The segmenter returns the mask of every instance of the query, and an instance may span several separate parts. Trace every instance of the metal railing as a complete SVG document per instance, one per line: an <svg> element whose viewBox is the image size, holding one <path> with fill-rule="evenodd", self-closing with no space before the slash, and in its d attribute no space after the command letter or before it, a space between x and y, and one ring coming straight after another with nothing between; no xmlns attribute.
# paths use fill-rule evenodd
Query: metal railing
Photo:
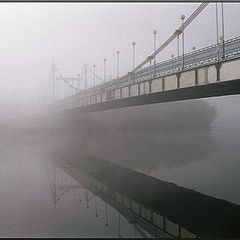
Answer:
<svg viewBox="0 0 240 240"><path fill-rule="evenodd" d="M80 98L95 95L102 92L107 91L145 81L164 76L181 71L188 70L200 67L206 65L224 61L233 58L240 57L240 37L235 37L224 42L224 47L225 49L223 57L223 47L222 43L211 45L207 47L188 53L184 55L184 67L183 64L183 60L182 56L178 57L158 63L155 66L153 65L143 68L139 70L135 73L126 77L122 78L119 82L115 79L109 82L102 83L96 86L68 97L59 101L64 102L70 102Z"/></svg>

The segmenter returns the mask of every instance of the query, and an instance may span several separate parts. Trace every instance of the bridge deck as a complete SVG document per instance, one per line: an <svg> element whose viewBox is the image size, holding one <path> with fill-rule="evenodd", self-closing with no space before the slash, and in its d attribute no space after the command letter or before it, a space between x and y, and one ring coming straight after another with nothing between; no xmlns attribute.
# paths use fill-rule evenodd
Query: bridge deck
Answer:
<svg viewBox="0 0 240 240"><path fill-rule="evenodd" d="M221 96L226 95L239 94L240 64L240 37L227 41L226 46L226 55L221 58L216 58L216 45L211 46L191 54L186 54L186 66L182 69L179 65L180 58L173 61L166 61L156 65L156 73L152 67L143 69L127 79L122 79L119 82L113 81L92 88L56 102L54 106L57 111L70 111L87 112L102 111L116 108L120 108L148 104L174 101L200 98ZM191 61L191 59L196 59Z"/></svg>
<svg viewBox="0 0 240 240"><path fill-rule="evenodd" d="M228 95L240 94L240 79L228 81L213 83L196 87L194 86L185 88L159 92L144 95L136 96L108 101L88 105L76 108L70 109L65 110L65 112L74 112L78 113L91 112L103 111L112 109L129 107L134 106L150 104L157 103L170 102L182 100L196 99L210 97L214 97Z"/></svg>

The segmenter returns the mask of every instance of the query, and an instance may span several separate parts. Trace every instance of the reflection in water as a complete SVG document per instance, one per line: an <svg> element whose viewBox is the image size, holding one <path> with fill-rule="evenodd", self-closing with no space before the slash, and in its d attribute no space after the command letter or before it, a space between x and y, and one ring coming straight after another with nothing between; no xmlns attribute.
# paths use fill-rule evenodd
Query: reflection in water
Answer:
<svg viewBox="0 0 240 240"><path fill-rule="evenodd" d="M95 218L94 200L89 193L89 209L85 204L84 193L82 190L81 203L79 200L79 194L76 189L74 198L73 190L63 195L59 201L56 210L52 202L52 195L50 194L48 177L45 164L42 164L47 161L46 155L36 147L20 146L5 146L5 151L0 153L1 158L0 179L1 182L0 187L0 237L66 237L118 237L118 212L108 205L108 212L109 226L105 226L105 204L97 198L97 205L98 217ZM135 237L135 229L121 215L121 234L125 237ZM64 183L66 176L56 180ZM137 231L136 236L140 236Z"/></svg>
<svg viewBox="0 0 240 240"><path fill-rule="evenodd" d="M169 183L158 180L130 169L124 168L118 165L89 156L82 159L77 158L74 154L65 155L55 154L55 162L60 169L66 174L70 176L73 182L69 185L64 185L57 186L56 181L56 169L54 164L51 186L55 205L63 194L71 189L83 188L87 191L85 196L87 205L88 206L90 200L89 191L92 193L95 200L95 209L97 217L97 210L96 195L100 198L107 204L115 208L121 216L125 217L143 237L176 237L180 238L195 237L240 237L239 225L240 215L240 206L225 201L210 197L188 189ZM62 190L60 195L56 194L57 190ZM119 224L119 236L121 234ZM106 214L106 223L108 222Z"/></svg>
<svg viewBox="0 0 240 240"><path fill-rule="evenodd" d="M130 209L123 205L120 199L121 198L119 193L117 194L115 199L111 199L107 193L106 186L85 174L79 171L77 172L73 169L66 168L62 169L56 168L56 165L49 161L45 161L45 165L47 172L49 183L51 193L55 210L57 207L57 205L64 196L64 195L68 193L73 192L73 196L78 198L80 203L85 201L87 210L89 209L91 204L94 209L95 218L99 218L99 201L104 204L104 208L105 226L113 226L111 221L109 225L109 211L112 211L108 206L112 206L118 213L112 221L117 221L117 236L122 237L127 234L128 237L144 237L144 238L153 236L164 237L170 237L169 235L163 232L152 226L148 223L142 219L137 216L135 216L133 212L129 211ZM134 231L132 231L132 235L127 231L126 233L126 225L132 225ZM71 175L74 171L75 176L73 178ZM148 232L150 226L151 230L151 233ZM123 218L128 221L123 221L122 217ZM70 174L68 172L70 169Z"/></svg>
<svg viewBox="0 0 240 240"><path fill-rule="evenodd" d="M79 201L82 201L82 198L85 198L86 206L88 209L90 203L94 201L95 217L98 217L98 203L97 199L100 198L105 204L105 225L109 226L108 211L108 207L109 205L118 211L118 216L114 219L118 221L118 236L121 237L125 234L121 230L121 220L123 216L134 229L134 237L137 237L137 233L144 238L153 237L163 238L180 237L195 237L195 235L177 225L147 208L137 202L132 200L118 192L111 191L106 185L81 171L77 170L69 165L61 166L62 171L57 171L55 165L48 167L48 172L50 187L55 208L56 208L58 201L68 192L72 190L74 191L74 196L76 196L76 190L78 190L79 197ZM179 235L178 229L182 229L182 234ZM50 176L50 169L52 166L52 176ZM69 174L71 177L67 179L66 174ZM60 178L60 181L56 179ZM153 217L153 223L151 220Z"/></svg>
<svg viewBox="0 0 240 240"><path fill-rule="evenodd" d="M0 229L1 237L116 237L121 236L126 237L157 236L152 231L157 231L158 236L202 236L239 237L239 206L231 203L206 196L210 195L240 204L239 183L240 166L239 157L239 118L240 114L237 96L205 101L193 101L137 107L84 115L69 115L60 120L60 116L52 116L51 126L47 115L46 122L33 123L25 129L12 126L1 128L0 165L0 202ZM54 184L54 166L47 158L56 158L56 188L51 187L54 194L50 194L48 177ZM182 188L172 184L157 180L156 178L178 184L187 188ZM49 176L43 164L43 158L48 163ZM83 151L97 158L87 157L88 164L83 160L87 155ZM106 172L103 168L108 163L112 166ZM60 152L46 157L45 152ZM136 170L154 176L154 178L136 172ZM117 162L120 166L112 165L107 161ZM189 190L189 188L197 190L205 195ZM52 203L57 201L56 210ZM221 117L216 115L216 107ZM134 170L119 167L124 166ZM95 164L94 159L99 161ZM208 102L212 102L213 107Z"/></svg>

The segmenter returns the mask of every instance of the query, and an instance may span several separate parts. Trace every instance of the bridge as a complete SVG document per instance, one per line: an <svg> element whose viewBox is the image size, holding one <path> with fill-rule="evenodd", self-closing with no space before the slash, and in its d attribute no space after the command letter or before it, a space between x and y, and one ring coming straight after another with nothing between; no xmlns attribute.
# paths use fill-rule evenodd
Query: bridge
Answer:
<svg viewBox="0 0 240 240"><path fill-rule="evenodd" d="M141 63L136 67L133 66L133 70L122 76L107 82L95 73L95 65L93 70L84 65L83 72L83 76L79 74L77 78L67 78L63 77L58 68L53 64L51 72L53 88L52 86L53 95L55 96L55 92L54 83L62 81L71 91L71 95L55 101L51 106L57 111L64 112L76 112L80 113L102 111L117 108L121 108L140 105L175 101L238 94L240 94L240 37L224 40L224 31L220 43L217 38L216 44L184 54L156 64L156 55L158 54L175 39L179 40L179 36L184 34L184 30L200 13L209 3L202 3L193 13L173 34L173 35ZM87 75L87 71L92 71L94 78L94 86L88 88ZM84 80L85 89L80 89L79 84ZM96 79L102 81L101 84L96 85ZM144 67L148 62L151 65Z"/></svg>

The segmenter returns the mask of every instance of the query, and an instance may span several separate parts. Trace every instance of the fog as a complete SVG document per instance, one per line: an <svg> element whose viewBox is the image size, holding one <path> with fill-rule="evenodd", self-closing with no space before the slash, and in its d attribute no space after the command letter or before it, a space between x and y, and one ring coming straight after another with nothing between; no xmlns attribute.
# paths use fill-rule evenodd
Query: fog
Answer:
<svg viewBox="0 0 240 240"><path fill-rule="evenodd" d="M153 39L152 30L157 29L157 44L160 45L181 24L180 15L185 14L187 18L199 4L195 3L22 3L1 3L2 29L0 43L2 47L1 74L1 116L0 120L2 136L6 136L5 141L10 142L14 140L18 144L26 144L29 140L29 130L35 133L43 130L45 136L55 137L47 147L51 149L58 148L76 148L83 147L84 150L135 169L149 173L155 170L163 168L175 168L186 164L205 160L210 157L216 159L220 153L218 143L224 136L220 130L214 131L218 134L213 134L215 125L220 129L225 129L229 122L233 122L238 97L228 97L214 100L210 99L159 104L95 113L68 119L64 126L58 117L46 116L42 111L46 99L49 94L50 65L53 60L65 76L75 76L81 72L83 64L97 64L97 74L103 76L103 58L107 58L107 77L116 77L116 51L120 49L120 74L124 74L131 68L132 60L132 40L136 41L136 64L141 61L153 51ZM215 3L211 3L185 31L185 52L191 51L192 46L199 48L216 43L215 8ZM225 39L231 38L239 35L238 21L239 3L224 3ZM172 53L176 55L176 42L172 42L157 58L157 62L169 58ZM64 132L65 137L59 137L53 128L58 127ZM236 130L237 125L230 124L230 132ZM39 144L37 136L31 143ZM72 130L63 130L65 126L71 126ZM90 85L92 78L90 74L88 80ZM224 107L224 98L228 102ZM236 142L239 137L234 135Z"/></svg>
<svg viewBox="0 0 240 240"><path fill-rule="evenodd" d="M1 3L1 36L0 40L1 56L0 64L1 68L1 87L0 91L1 103L7 104L11 102L20 104L29 103L34 104L43 102L46 96L48 87L51 62L54 60L64 76L75 76L81 72L84 62L91 68L96 63L96 72L103 78L103 59L107 57L107 77L116 77L116 51L120 50L120 75L129 71L132 67L132 41L136 41L136 64L146 58L153 51L153 30L157 29L157 46L163 43L181 24L180 14L184 14L188 18L200 3ZM185 52L191 51L194 45L197 49L216 43L215 12L215 3L211 3L185 31ZM224 7L225 25L225 38L228 39L239 35L239 29L238 25L240 4L236 3L225 3ZM177 53L176 40L157 57L158 61L168 58ZM91 81L93 76L89 76L89 82Z"/></svg>
<svg viewBox="0 0 240 240"><path fill-rule="evenodd" d="M120 75L127 73L132 67L132 41L136 41L136 65L153 52L153 29L157 30L157 45L160 46L181 24L180 14L185 14L187 19L200 3L0 3L1 27L0 46L1 50L0 67L1 71L0 106L1 110L0 121L0 178L1 182L0 193L0 209L2 213L0 220L0 237L59 236L100 236L107 237L116 236L117 226L116 218L117 212L112 208L113 230L102 229L105 219L93 219L85 208L79 208L78 202L68 196L61 201L55 211L53 206L48 181L43 162L49 157L45 154L51 152L60 153L75 152L83 157L88 154L124 166L165 181L173 182L181 186L193 189L205 194L240 204L239 181L240 168L239 157L240 130L239 125L239 96L229 96L155 104L83 114L74 114L66 115L45 111L49 98L50 70L53 60L64 76L73 77L82 74L82 65L87 64L90 68L96 63L96 73L103 78L103 59L107 57L107 80L116 77L116 51L120 50ZM194 45L197 49L216 43L215 3L211 3L185 31L185 52L191 52ZM224 3L225 39L233 38L240 35L239 22L240 3ZM169 59L172 54L177 55L176 40L157 57L157 61ZM124 227L126 235L130 235L127 219ZM93 77L89 72L88 81L91 86ZM104 212L103 201L100 210Z"/></svg>

